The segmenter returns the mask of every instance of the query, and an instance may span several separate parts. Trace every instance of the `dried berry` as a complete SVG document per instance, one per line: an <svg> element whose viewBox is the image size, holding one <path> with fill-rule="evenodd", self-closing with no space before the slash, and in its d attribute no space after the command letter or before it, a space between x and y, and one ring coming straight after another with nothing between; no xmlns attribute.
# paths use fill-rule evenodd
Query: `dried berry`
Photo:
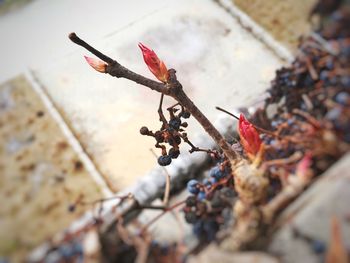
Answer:
<svg viewBox="0 0 350 263"><path fill-rule="evenodd" d="M191 207L196 206L197 202L197 200L195 196L188 196L186 200L186 206Z"/></svg>
<svg viewBox="0 0 350 263"><path fill-rule="evenodd" d="M181 122L181 126L185 128L189 127L188 126L188 123L187 122L183 122L182 124Z"/></svg>
<svg viewBox="0 0 350 263"><path fill-rule="evenodd" d="M163 155L165 156L160 156L158 159L158 164L162 166L166 166L170 164L171 162L171 157L168 155Z"/></svg>
<svg viewBox="0 0 350 263"><path fill-rule="evenodd" d="M180 118L174 117L176 118L171 119L169 122L169 126L175 130L178 130L180 128L181 122Z"/></svg>
<svg viewBox="0 0 350 263"><path fill-rule="evenodd" d="M186 119L190 117L191 116L190 112L186 111L184 111L181 113L181 117L185 118Z"/></svg>
<svg viewBox="0 0 350 263"><path fill-rule="evenodd" d="M196 194L194 195L198 194L199 190L199 182L197 180L194 179L190 180L187 184L187 190L192 194Z"/></svg>
<svg viewBox="0 0 350 263"><path fill-rule="evenodd" d="M212 168L209 172L209 176L210 176L218 180L219 180L224 177L224 173L222 172L218 166L216 166Z"/></svg>
<svg viewBox="0 0 350 263"><path fill-rule="evenodd" d="M155 134L155 138L158 143L160 143L164 142L164 137L162 132L161 131L157 131Z"/></svg>
<svg viewBox="0 0 350 263"><path fill-rule="evenodd" d="M148 135L149 133L149 129L146 127L144 126L140 128L140 134L144 135Z"/></svg>
<svg viewBox="0 0 350 263"><path fill-rule="evenodd" d="M200 191L197 196L198 200L202 201L206 199L206 193L204 191Z"/></svg>
<svg viewBox="0 0 350 263"><path fill-rule="evenodd" d="M169 151L168 155L173 159L175 159L179 156L180 152L179 150L175 150L174 148L171 148Z"/></svg>
<svg viewBox="0 0 350 263"><path fill-rule="evenodd" d="M195 212L191 211L187 213L185 213L185 218L186 222L192 224L196 222L197 220L197 216Z"/></svg>

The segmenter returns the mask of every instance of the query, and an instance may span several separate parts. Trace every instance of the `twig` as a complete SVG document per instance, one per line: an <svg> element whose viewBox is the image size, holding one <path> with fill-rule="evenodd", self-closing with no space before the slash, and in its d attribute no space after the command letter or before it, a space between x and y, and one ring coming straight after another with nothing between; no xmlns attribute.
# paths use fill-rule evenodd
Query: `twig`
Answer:
<svg viewBox="0 0 350 263"><path fill-rule="evenodd" d="M173 97L178 103L189 111L192 115L201 125L204 129L214 140L224 153L230 160L234 160L238 158L238 156L219 132L201 111L196 106L183 90L181 83L177 80L174 69L169 69L169 83L166 84L149 79L126 68L114 60L100 52L78 37L75 33L70 33L69 37L71 41L83 47L108 64L106 67L106 73L118 78L125 78L168 96Z"/></svg>
<svg viewBox="0 0 350 263"><path fill-rule="evenodd" d="M170 176L167 170L163 165L162 167L165 172L166 178L165 191L164 189L163 206L166 207L167 207L169 202L170 188ZM157 159L158 157L154 151L152 150L154 149L150 149L151 152Z"/></svg>
<svg viewBox="0 0 350 263"><path fill-rule="evenodd" d="M192 148L188 151L191 153L196 152L204 152L208 154L212 154L217 157L218 155L219 157L219 153L215 150L207 149L200 148L196 146L189 140L187 136L182 136L184 135L179 134L183 139L185 143L186 143Z"/></svg>
<svg viewBox="0 0 350 263"><path fill-rule="evenodd" d="M239 120L239 117L238 117L230 112L218 106L214 107L218 110L223 112L233 117L237 120Z"/></svg>
<svg viewBox="0 0 350 263"><path fill-rule="evenodd" d="M272 200L262 207L262 212L264 219L265 223L271 223L271 222L278 213L280 211L300 194L304 189L310 182L310 180L305 180L299 177L297 177L292 183L283 188L281 192L275 196Z"/></svg>
<svg viewBox="0 0 350 263"><path fill-rule="evenodd" d="M263 166L267 167L275 165L285 165L296 162L302 158L303 154L300 152L296 152L287 158L281 159L275 159L263 162Z"/></svg>
<svg viewBox="0 0 350 263"><path fill-rule="evenodd" d="M252 124L258 131L266 134L280 139L281 137L277 134L275 132L264 129L252 123ZM237 120L239 121L239 117L220 107L216 106L215 108L218 110L223 112L233 117Z"/></svg>
<svg viewBox="0 0 350 263"><path fill-rule="evenodd" d="M293 113L303 117L312 125L316 128L321 128L321 126L318 120L306 112L303 111L298 109L293 109Z"/></svg>
<svg viewBox="0 0 350 263"><path fill-rule="evenodd" d="M164 208L164 210L158 215L151 220L145 225L141 228L140 233L141 234L142 234L154 223L160 218L167 213L167 212L172 210L179 206L184 204L187 201L185 200L182 201L177 203L169 207Z"/></svg>

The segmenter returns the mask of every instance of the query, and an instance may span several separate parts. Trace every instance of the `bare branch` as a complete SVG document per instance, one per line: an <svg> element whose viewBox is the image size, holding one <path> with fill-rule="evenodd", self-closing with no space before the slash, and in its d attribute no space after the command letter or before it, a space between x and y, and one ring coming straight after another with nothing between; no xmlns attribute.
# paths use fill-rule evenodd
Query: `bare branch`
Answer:
<svg viewBox="0 0 350 263"><path fill-rule="evenodd" d="M201 111L197 107L193 102L186 94L183 90L181 83L176 79L176 72L173 68L169 70L169 82L166 84L149 79L126 68L114 60L94 48L78 37L75 33L71 33L69 37L73 42L83 47L95 55L108 64L106 67L106 73L118 78L125 78L147 87L151 89L174 98L182 107L186 108L201 125L207 133L211 136L227 157L231 160L238 159L238 156L219 132Z"/></svg>

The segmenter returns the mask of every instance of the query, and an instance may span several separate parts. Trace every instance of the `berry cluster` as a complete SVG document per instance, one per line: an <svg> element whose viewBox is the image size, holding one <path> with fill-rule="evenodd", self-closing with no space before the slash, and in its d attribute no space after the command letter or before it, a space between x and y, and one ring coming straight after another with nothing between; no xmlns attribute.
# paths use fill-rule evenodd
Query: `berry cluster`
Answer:
<svg viewBox="0 0 350 263"><path fill-rule="evenodd" d="M214 240L217 232L222 224L226 223L232 217L227 214L231 212L231 208L236 196L233 185L233 181L228 160L222 160L217 165L210 169L208 177L201 182L194 179L190 180L187 185L187 190L192 194L186 200L186 204L183 210L185 214L185 219L188 223L193 224L193 233L202 241L208 242Z"/></svg>
<svg viewBox="0 0 350 263"><path fill-rule="evenodd" d="M160 129L154 132L150 130L145 126L141 127L140 132L143 135L154 137L156 141L155 147L161 149L161 155L158 159L158 164L162 166L166 166L170 164L172 160L177 158L180 153L179 145L181 144L182 140L189 143L187 136L184 129L188 126L188 123L183 121L182 119L186 119L190 117L190 113L183 107L176 104L168 108L169 116L170 116L169 121L166 119L161 109L163 96L162 95L160 106L158 111L162 125ZM168 145L168 150L166 145Z"/></svg>

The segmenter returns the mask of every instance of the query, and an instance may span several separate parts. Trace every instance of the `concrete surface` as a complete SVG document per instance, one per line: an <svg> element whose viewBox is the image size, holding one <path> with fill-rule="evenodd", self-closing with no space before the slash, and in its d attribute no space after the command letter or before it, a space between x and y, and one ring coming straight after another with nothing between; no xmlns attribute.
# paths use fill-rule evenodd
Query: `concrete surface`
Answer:
<svg viewBox="0 0 350 263"><path fill-rule="evenodd" d="M301 0L286 0L282 1L276 0L230 0L239 8L255 21L268 31L276 39L291 49L296 51L300 37L309 33L311 29L311 25L308 21L310 11L316 2L316 0L307 1Z"/></svg>
<svg viewBox="0 0 350 263"><path fill-rule="evenodd" d="M348 202L350 199L350 174L349 169L350 159L350 155L347 154L326 172L281 215L278 222L280 229L274 236L269 248L269 252L279 256L283 262L289 263L290 262L324 262L324 258L327 248L330 244L331 228L331 220L334 215L338 218L340 225L342 239L346 248L350 248L350 227L349 218L350 212ZM325 249L323 251L319 251L320 243L324 245ZM294 233L298 232L299 236Z"/></svg>
<svg viewBox="0 0 350 263"><path fill-rule="evenodd" d="M141 1L135 0L123 1L103 0L105 1L81 0L72 1L68 0L32 0L31 2L15 11L0 16L0 33L1 37L0 50L0 57L2 58L0 62L0 83L21 73L29 67L34 69L39 68L43 68L54 63L68 53L72 52L74 48L67 40L67 34L72 31L85 32L89 34L92 40L100 39L105 36L119 30L132 23L152 14L163 7L168 1L155 0L149 1Z"/></svg>
<svg viewBox="0 0 350 263"><path fill-rule="evenodd" d="M39 97L23 76L0 85L0 197L2 201L0 208L0 255L13 258L13 262L20 262L24 255L36 246L49 238L54 234L66 227L74 220L81 216L84 211L91 207L79 207L74 214L67 212L68 205L76 200L79 195L84 195L85 199L93 200L102 196L101 188L92 179L82 161L72 148L69 142L56 122L52 117Z"/></svg>
<svg viewBox="0 0 350 263"><path fill-rule="evenodd" d="M244 263L278 263L279 261L278 259L266 253L258 251L255 251L231 253L223 250L215 244L210 244L203 252L198 255L193 255L188 258L188 263L210 263L214 262L227 263L235 262Z"/></svg>

